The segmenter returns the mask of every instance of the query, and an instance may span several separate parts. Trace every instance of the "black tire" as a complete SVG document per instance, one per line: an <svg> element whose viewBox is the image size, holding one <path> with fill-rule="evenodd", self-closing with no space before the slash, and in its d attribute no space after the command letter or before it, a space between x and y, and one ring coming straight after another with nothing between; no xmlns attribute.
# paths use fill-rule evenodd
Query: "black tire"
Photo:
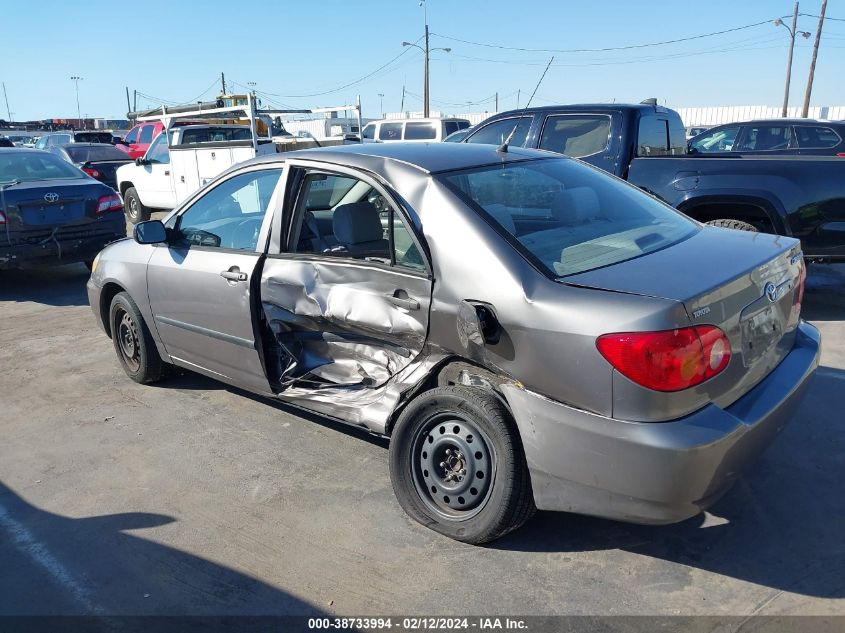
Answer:
<svg viewBox="0 0 845 633"><path fill-rule="evenodd" d="M438 388L422 393L410 402L399 418L392 433L389 452L390 475L396 497L404 510L416 521L451 538L473 544L483 544L494 540L523 525L535 512L529 474L517 428L507 409L493 394L474 388L451 386Z"/></svg>
<svg viewBox="0 0 845 633"><path fill-rule="evenodd" d="M143 205L137 192L134 187L129 187L124 194L124 206L127 219L133 224L137 224L140 222L149 220L151 216L151 210Z"/></svg>
<svg viewBox="0 0 845 633"><path fill-rule="evenodd" d="M737 230L753 232L759 232L758 228L751 224L740 220L732 219L717 219L706 222L708 225Z"/></svg>
<svg viewBox="0 0 845 633"><path fill-rule="evenodd" d="M160 357L150 332L137 306L127 292L119 292L112 300L109 312L110 326L114 347L121 365L128 376L137 383L147 384L159 381L163 374L165 364Z"/></svg>

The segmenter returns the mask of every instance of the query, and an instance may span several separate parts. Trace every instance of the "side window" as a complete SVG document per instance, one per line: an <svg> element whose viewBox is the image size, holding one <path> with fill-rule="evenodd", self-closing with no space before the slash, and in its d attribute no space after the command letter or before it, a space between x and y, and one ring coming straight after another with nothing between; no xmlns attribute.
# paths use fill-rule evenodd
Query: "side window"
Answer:
<svg viewBox="0 0 845 633"><path fill-rule="evenodd" d="M510 145L516 147L520 147L524 146L531 123L532 117L523 117L518 119L512 118L504 119L493 122L480 128L467 139L466 142L473 143L500 145L509 137L516 126L516 130L511 139Z"/></svg>
<svg viewBox="0 0 845 633"><path fill-rule="evenodd" d="M409 122L405 124L404 140L432 140L436 138L436 130L434 124L430 123L416 122Z"/></svg>
<svg viewBox="0 0 845 633"><path fill-rule="evenodd" d="M795 133L797 137L798 147L804 149L821 149L833 147L839 144L842 140L833 128L818 126L806 126L800 125L795 127Z"/></svg>
<svg viewBox="0 0 845 633"><path fill-rule="evenodd" d="M364 127L363 132L363 139L370 139L370 140L375 138L375 125L369 124Z"/></svg>
<svg viewBox="0 0 845 633"><path fill-rule="evenodd" d="M792 137L792 130L791 126L785 125L779 125L775 126L767 125L749 125L745 127L744 134L738 146L733 151L765 151L784 150L789 148Z"/></svg>
<svg viewBox="0 0 845 633"><path fill-rule="evenodd" d="M459 129L457 121L445 121L444 124L444 137L449 135L455 132Z"/></svg>
<svg viewBox="0 0 845 633"><path fill-rule="evenodd" d="M539 146L542 149L556 152L575 157L582 157L597 154L606 150L609 144L611 125L611 117L604 115L554 115L546 118Z"/></svg>
<svg viewBox="0 0 845 633"><path fill-rule="evenodd" d="M170 162L169 150L167 142L167 134L159 134L147 152L146 158L152 163L157 164L169 164Z"/></svg>
<svg viewBox="0 0 845 633"><path fill-rule="evenodd" d="M128 133L124 139L128 143L136 143L137 141L139 129L137 126Z"/></svg>
<svg viewBox="0 0 845 633"><path fill-rule="evenodd" d="M686 130L679 116L675 116L669 118L669 154L673 156L684 155L688 153L687 149Z"/></svg>
<svg viewBox="0 0 845 633"><path fill-rule="evenodd" d="M637 155L642 157L665 156L669 154L669 137L668 120L648 115L640 118L638 136Z"/></svg>
<svg viewBox="0 0 845 633"><path fill-rule="evenodd" d="M293 252L308 253L376 261L418 270L425 270L425 264L403 219L380 193L367 183L354 177L312 172L304 178L297 201L296 224L292 233L294 244ZM391 234L394 247L391 251Z"/></svg>
<svg viewBox="0 0 845 633"><path fill-rule="evenodd" d="M143 144L150 143L152 140L154 128L154 125L146 125L141 128L139 142Z"/></svg>
<svg viewBox="0 0 845 633"><path fill-rule="evenodd" d="M403 123L382 123L379 132L379 140L392 141L397 141L401 140Z"/></svg>
<svg viewBox="0 0 845 633"><path fill-rule="evenodd" d="M735 141L741 126L737 125L713 129L690 144L690 149L700 153L706 153L725 152L732 151Z"/></svg>
<svg viewBox="0 0 845 633"><path fill-rule="evenodd" d="M47 145L47 137L40 137L36 142L34 146L35 149L45 149Z"/></svg>
<svg viewBox="0 0 845 633"><path fill-rule="evenodd" d="M179 217L174 245L183 247L198 246L254 251L257 246L258 235L272 195L280 178L281 168L242 173L219 184L196 201Z"/></svg>

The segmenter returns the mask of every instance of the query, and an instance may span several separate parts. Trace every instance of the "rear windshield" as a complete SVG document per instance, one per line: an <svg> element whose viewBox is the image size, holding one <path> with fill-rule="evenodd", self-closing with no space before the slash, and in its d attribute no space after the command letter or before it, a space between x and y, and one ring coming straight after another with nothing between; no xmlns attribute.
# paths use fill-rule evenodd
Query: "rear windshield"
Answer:
<svg viewBox="0 0 845 633"><path fill-rule="evenodd" d="M101 144L92 146L80 147L75 147L69 146L64 148L74 163L80 163L92 161L128 160L128 155L124 152L110 145Z"/></svg>
<svg viewBox="0 0 845 633"><path fill-rule="evenodd" d="M552 159L537 161L516 162L446 173L439 177L468 204L498 226L526 257L550 276L561 277L621 262L668 247L691 236L699 229L693 221L629 184L576 161Z"/></svg>
<svg viewBox="0 0 845 633"><path fill-rule="evenodd" d="M18 151L0 154L0 183L48 180L86 178L85 174L69 163L51 154L40 152Z"/></svg>
<svg viewBox="0 0 845 633"><path fill-rule="evenodd" d="M107 132L75 132L74 136L75 142L86 142L110 144L112 141L112 134Z"/></svg>

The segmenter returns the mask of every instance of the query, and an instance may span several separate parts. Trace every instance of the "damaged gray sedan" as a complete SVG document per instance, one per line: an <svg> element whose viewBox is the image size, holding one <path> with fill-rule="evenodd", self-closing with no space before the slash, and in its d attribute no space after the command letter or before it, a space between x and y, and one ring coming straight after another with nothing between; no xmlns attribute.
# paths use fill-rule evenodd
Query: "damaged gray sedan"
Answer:
<svg viewBox="0 0 845 633"><path fill-rule="evenodd" d="M164 220L138 223L131 238L110 245L99 254L88 287L91 306L129 377L142 384L157 381L174 365L390 437L390 473L399 504L417 521L452 538L473 543L489 542L522 525L537 508L581 513L640 523L672 523L695 515L718 498L791 417L819 361L819 332L799 318L806 269L797 239L703 226L624 182L580 162L542 152L458 144L377 144L310 150L260 158L239 165L202 189Z"/></svg>

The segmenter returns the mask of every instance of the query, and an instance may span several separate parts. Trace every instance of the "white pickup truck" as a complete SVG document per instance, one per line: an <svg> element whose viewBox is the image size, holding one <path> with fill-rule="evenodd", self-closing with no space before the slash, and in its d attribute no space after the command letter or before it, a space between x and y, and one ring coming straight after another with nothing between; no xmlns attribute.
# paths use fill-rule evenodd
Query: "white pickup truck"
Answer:
<svg viewBox="0 0 845 633"><path fill-rule="evenodd" d="M173 209L206 183L233 165L257 156L296 149L302 146L302 141L310 143L309 139L290 136L275 137L271 116L282 112L317 113L351 110L357 113L361 129L360 96L356 105L293 111L259 110L252 95L233 96L229 95L210 103L211 107L165 107L136 116L138 121L161 120L166 128L152 143L143 158L119 168L116 173L118 190L123 198L126 215L133 224L150 219L150 214L155 211ZM218 121L185 125L185 119L193 120Z"/></svg>
<svg viewBox="0 0 845 633"><path fill-rule="evenodd" d="M153 141L144 157L117 169L118 190L123 197L127 217L133 224L149 219L152 211L172 209L207 182L235 164L256 156L276 152L276 145L269 139L259 139L254 145L251 128L239 125L215 124L200 124L172 128L168 133L162 133Z"/></svg>

